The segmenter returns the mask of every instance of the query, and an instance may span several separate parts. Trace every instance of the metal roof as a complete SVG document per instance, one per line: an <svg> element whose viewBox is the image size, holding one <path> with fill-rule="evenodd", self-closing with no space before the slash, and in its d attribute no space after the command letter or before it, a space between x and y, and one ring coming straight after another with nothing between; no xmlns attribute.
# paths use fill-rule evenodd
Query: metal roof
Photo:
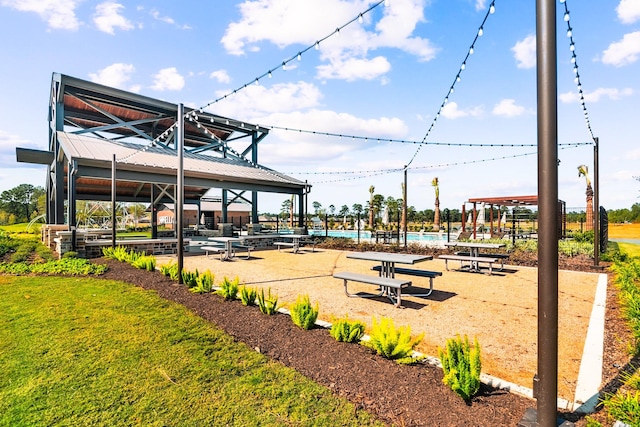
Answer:
<svg viewBox="0 0 640 427"><path fill-rule="evenodd" d="M113 156L116 156L116 171L118 200L125 200L131 198L149 201L150 187L143 184L175 184L177 180L178 157L175 150L161 145L149 145L145 146L128 142L107 140L63 132L58 132L58 138L63 155L77 165L76 188L78 198L100 199L110 196L111 168ZM253 165L246 161L216 157L212 155L185 152L183 157L184 173L185 199L200 199L210 188L287 193L294 193L305 188L306 183L264 167ZM96 197L90 197L93 192Z"/></svg>
<svg viewBox="0 0 640 427"><path fill-rule="evenodd" d="M467 203L483 203L491 205L510 206L538 206L538 195L530 195L528 196L512 196L494 197L490 197L470 198Z"/></svg>

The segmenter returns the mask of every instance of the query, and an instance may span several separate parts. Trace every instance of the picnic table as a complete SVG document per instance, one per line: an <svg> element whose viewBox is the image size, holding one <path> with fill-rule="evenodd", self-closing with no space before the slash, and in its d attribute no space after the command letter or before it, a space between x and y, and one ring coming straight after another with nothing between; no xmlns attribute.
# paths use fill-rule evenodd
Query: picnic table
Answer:
<svg viewBox="0 0 640 427"><path fill-rule="evenodd" d="M302 244L307 240L314 237L309 235L291 234L281 235L281 239L292 240L290 241L285 241L273 242L278 248L280 250L282 246L291 247L293 253L298 253Z"/></svg>
<svg viewBox="0 0 640 427"><path fill-rule="evenodd" d="M207 253L211 251L217 252L221 254L221 260L225 261L231 260L235 255L236 249L243 249L247 251L247 259L249 259L253 246L245 244L246 236L239 237L210 237L207 239L215 242L224 244L224 248L221 248L213 246L203 246L200 248Z"/></svg>
<svg viewBox="0 0 640 427"><path fill-rule="evenodd" d="M413 283L409 280L395 278L396 273L412 275L425 276L429 273L434 274L430 278L431 290L426 294L411 294L415 296L426 296L430 294L433 288L432 278L436 275L442 275L438 272L428 272L424 270L418 270L402 268L396 268L396 264L413 264L424 261L434 259L429 255L423 255L379 252L370 251L366 252L354 252L347 255L347 258L374 261L381 263L371 269L379 272L378 276L349 272L337 272L332 276L343 280L346 295L350 297L371 297L386 296L397 307L401 307L402 289L410 287ZM353 294L348 291L347 284L349 280L379 286L380 292L374 295L363 295Z"/></svg>
<svg viewBox="0 0 640 427"><path fill-rule="evenodd" d="M505 254L480 253L480 249L498 249L507 245L502 243L462 242L458 241L443 243L446 247L465 248L469 250L468 252L458 252L454 255L440 255L439 258L445 260L446 267L448 270L448 260L456 260L461 261L461 268L467 267L469 272L481 272L479 265L481 263L485 263L489 264L489 274L492 274L492 264L509 256ZM462 265L464 261L470 262L468 265Z"/></svg>

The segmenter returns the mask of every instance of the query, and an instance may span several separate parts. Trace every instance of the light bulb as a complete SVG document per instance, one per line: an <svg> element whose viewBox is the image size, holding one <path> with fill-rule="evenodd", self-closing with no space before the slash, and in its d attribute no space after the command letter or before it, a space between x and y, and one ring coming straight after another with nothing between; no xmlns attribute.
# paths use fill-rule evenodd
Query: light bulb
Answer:
<svg viewBox="0 0 640 427"><path fill-rule="evenodd" d="M452 88L454 87L450 88L450 94L453 94L454 92L454 88Z"/></svg>
<svg viewBox="0 0 640 427"><path fill-rule="evenodd" d="M286 64L284 61L282 64L282 68L285 72L286 70Z"/></svg>
<svg viewBox="0 0 640 427"><path fill-rule="evenodd" d="M255 85L259 85L259 82L257 78L255 80Z"/></svg>
<svg viewBox="0 0 640 427"><path fill-rule="evenodd" d="M469 54L472 55L474 53L474 49L472 46L469 50Z"/></svg>
<svg viewBox="0 0 640 427"><path fill-rule="evenodd" d="M567 22L571 19L570 18L569 12L568 12L564 14L564 21Z"/></svg>
<svg viewBox="0 0 640 427"><path fill-rule="evenodd" d="M459 82L460 82L461 79L459 75L456 77L456 81Z"/></svg>
<svg viewBox="0 0 640 427"><path fill-rule="evenodd" d="M492 14L495 13L495 6L492 4L490 7L489 11L491 15Z"/></svg>
<svg viewBox="0 0 640 427"><path fill-rule="evenodd" d="M461 70L465 70L466 66L466 63L463 63L461 66Z"/></svg>
<svg viewBox="0 0 640 427"><path fill-rule="evenodd" d="M483 29L484 28L480 27L478 32L478 36L482 36L483 34Z"/></svg>
<svg viewBox="0 0 640 427"><path fill-rule="evenodd" d="M389 6L389 0L384 0L384 6L387 7Z"/></svg>
<svg viewBox="0 0 640 427"><path fill-rule="evenodd" d="M572 43L570 46L570 51L574 52L573 51L575 50L575 45Z"/></svg>
<svg viewBox="0 0 640 427"><path fill-rule="evenodd" d="M576 60L575 54L573 57L572 55L571 62L571 63L575 64Z"/></svg>
<svg viewBox="0 0 640 427"><path fill-rule="evenodd" d="M297 56L297 60L300 61L301 61L302 57L301 58L301 53L299 52Z"/></svg>
<svg viewBox="0 0 640 427"><path fill-rule="evenodd" d="M268 78L272 78L272 74L270 70L268 73Z"/></svg>
<svg viewBox="0 0 640 427"><path fill-rule="evenodd" d="M572 30L573 29L569 28L566 34L568 38L572 37Z"/></svg>
<svg viewBox="0 0 640 427"><path fill-rule="evenodd" d="M358 21L361 25L363 22L363 17L362 13L360 13L358 19Z"/></svg>
<svg viewBox="0 0 640 427"><path fill-rule="evenodd" d="M317 40L315 44L315 49L318 50L319 50L319 43Z"/></svg>

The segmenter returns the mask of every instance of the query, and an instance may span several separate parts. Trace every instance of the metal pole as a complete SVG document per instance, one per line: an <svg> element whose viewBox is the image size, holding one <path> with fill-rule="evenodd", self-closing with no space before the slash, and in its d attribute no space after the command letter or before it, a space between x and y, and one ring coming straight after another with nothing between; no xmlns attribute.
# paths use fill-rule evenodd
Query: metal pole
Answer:
<svg viewBox="0 0 640 427"><path fill-rule="evenodd" d="M538 185L539 222L538 261L538 377L537 388L534 380L537 402L537 422L540 427L555 427L557 423L558 328L558 197L557 114L557 52L556 29L556 7L555 0L536 0L537 80Z"/></svg>
<svg viewBox="0 0 640 427"><path fill-rule="evenodd" d="M594 220L594 224L593 228L594 232L594 266L599 268L600 239L600 219L599 196L599 139L597 136L594 140L594 208L593 216Z"/></svg>
<svg viewBox="0 0 640 427"><path fill-rule="evenodd" d="M111 185L111 191L112 213L112 248L115 249L116 245L116 156L114 153L112 158Z"/></svg>
<svg viewBox="0 0 640 427"><path fill-rule="evenodd" d="M407 229L408 229L407 225L408 221L407 200L407 168L405 165L404 172L403 205L404 218L404 222L403 226L404 230L404 246L405 252L407 249Z"/></svg>
<svg viewBox="0 0 640 427"><path fill-rule="evenodd" d="M176 147L178 160L177 175L176 198L175 212L176 220L177 251L178 265L178 283L181 284L183 283L182 275L184 251L183 232L183 219L184 189L184 171L183 167L184 157L184 107L181 102L178 106L177 120Z"/></svg>

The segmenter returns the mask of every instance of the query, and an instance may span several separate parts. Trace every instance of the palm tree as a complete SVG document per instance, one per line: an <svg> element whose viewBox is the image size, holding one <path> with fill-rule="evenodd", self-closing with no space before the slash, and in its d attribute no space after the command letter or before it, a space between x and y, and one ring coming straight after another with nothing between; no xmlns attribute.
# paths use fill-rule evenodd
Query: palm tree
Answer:
<svg viewBox="0 0 640 427"><path fill-rule="evenodd" d="M434 225L434 229L437 231L441 230L440 229L440 214L439 203L440 205L439 198L439 182L437 177L434 177L431 183L435 190L435 202Z"/></svg>
<svg viewBox="0 0 640 427"><path fill-rule="evenodd" d="M587 187L586 188L586 217L585 230L593 230L594 223L593 218L593 198L594 194L589 176L588 175L588 169L586 165L581 165L578 167L579 177L584 176L586 180Z"/></svg>
<svg viewBox="0 0 640 427"><path fill-rule="evenodd" d="M369 225L373 230L374 222L374 217L373 200L375 188L372 184L369 188L370 195L369 210Z"/></svg>

